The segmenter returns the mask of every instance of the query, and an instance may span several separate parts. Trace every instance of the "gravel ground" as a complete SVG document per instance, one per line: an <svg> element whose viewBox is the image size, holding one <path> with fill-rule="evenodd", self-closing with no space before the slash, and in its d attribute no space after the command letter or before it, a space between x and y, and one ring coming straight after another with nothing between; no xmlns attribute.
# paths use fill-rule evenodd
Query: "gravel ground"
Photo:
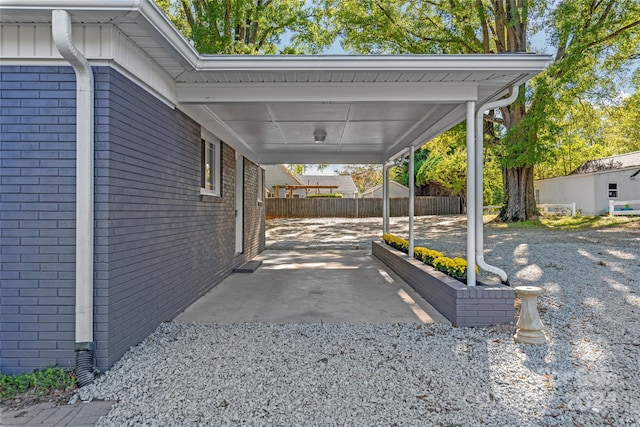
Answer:
<svg viewBox="0 0 640 427"><path fill-rule="evenodd" d="M488 229L485 233L487 261L507 269L512 285L537 285L546 290L538 305L548 338L548 345L532 346L513 343L513 325L484 328L455 328L444 325L397 324L243 324L211 325L184 323L164 323L145 341L128 352L110 371L79 393L82 399L108 399L120 401L99 426L146 425L347 425L352 426L423 425L560 426L640 426L640 229L631 227L578 231ZM381 220L316 219L312 220L269 220L267 236L269 249L367 248L370 240L380 237ZM416 217L417 243L455 255L464 255L464 217ZM395 217L390 231L403 236L408 220Z"/></svg>

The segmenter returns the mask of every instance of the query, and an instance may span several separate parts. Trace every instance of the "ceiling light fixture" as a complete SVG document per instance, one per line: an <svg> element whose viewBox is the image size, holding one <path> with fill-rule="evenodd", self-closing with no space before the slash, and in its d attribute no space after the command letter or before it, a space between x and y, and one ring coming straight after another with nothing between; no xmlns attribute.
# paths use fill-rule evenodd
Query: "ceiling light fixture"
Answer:
<svg viewBox="0 0 640 427"><path fill-rule="evenodd" d="M320 129L316 129L313 133L314 138L314 142L317 144L323 143L324 142L327 135L326 131Z"/></svg>

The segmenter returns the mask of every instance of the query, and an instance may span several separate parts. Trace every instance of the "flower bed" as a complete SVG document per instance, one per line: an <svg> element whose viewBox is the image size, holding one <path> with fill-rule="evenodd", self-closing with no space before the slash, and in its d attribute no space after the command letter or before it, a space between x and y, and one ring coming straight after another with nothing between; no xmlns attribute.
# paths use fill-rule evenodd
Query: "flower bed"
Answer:
<svg viewBox="0 0 640 427"><path fill-rule="evenodd" d="M458 279L466 279L467 273L467 260L458 257L452 258L444 256L441 252L423 247L414 247L414 257L419 260L452 277ZM392 234L384 234L382 238L384 242L393 247L407 253L409 244L408 241ZM478 271L477 266L475 271Z"/></svg>
<svg viewBox="0 0 640 427"><path fill-rule="evenodd" d="M431 258L433 262L440 257L433 257L441 253L425 248L414 248L415 258L409 257L405 252L384 243L372 242L372 254L386 264L414 289L428 302L456 326L484 326L501 323L508 323L514 321L514 292L512 288L501 284L497 281L493 282L482 278L475 287L470 287L425 263L423 258ZM392 240L401 247L404 245L403 240L393 236Z"/></svg>

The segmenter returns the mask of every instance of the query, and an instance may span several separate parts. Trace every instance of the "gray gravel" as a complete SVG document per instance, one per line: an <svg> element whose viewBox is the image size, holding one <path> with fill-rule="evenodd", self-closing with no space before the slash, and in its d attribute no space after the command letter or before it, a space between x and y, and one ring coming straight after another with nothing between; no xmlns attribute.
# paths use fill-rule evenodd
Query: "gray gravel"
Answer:
<svg viewBox="0 0 640 427"><path fill-rule="evenodd" d="M443 325L396 324L262 324L258 323L211 325L167 322L139 346L132 348L110 371L80 392L80 398L119 400L110 413L97 424L103 426L142 425L347 425L352 426L395 425L590 426L595 425L640 426L640 231L636 228L572 232L488 229L486 233L487 260L508 270L513 285L538 285L546 289L538 304L549 340L546 346L515 345L512 324L485 328L455 328ZM269 248L318 249L318 241L344 249L367 244L358 235L380 236L380 220L293 220L287 229L284 219L268 222ZM418 242L452 254L464 252L464 220L460 217L417 217ZM402 235L407 219L393 219L392 231Z"/></svg>

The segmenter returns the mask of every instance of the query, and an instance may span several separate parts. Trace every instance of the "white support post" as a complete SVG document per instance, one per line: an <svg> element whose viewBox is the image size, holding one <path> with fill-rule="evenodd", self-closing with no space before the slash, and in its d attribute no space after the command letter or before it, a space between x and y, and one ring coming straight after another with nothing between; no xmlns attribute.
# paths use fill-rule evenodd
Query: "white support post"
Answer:
<svg viewBox="0 0 640 427"><path fill-rule="evenodd" d="M382 202L383 231L383 235L389 233L389 208L388 210L389 202L389 166L384 162L383 167Z"/></svg>
<svg viewBox="0 0 640 427"><path fill-rule="evenodd" d="M576 207L576 203L574 202L572 202L572 216L574 216L575 217L577 213Z"/></svg>
<svg viewBox="0 0 640 427"><path fill-rule="evenodd" d="M466 105L466 135L467 157L467 184L466 188L467 212L467 286L475 286L476 282L475 260L476 240L476 187L475 164L476 160L475 155L475 101L468 101Z"/></svg>
<svg viewBox="0 0 640 427"><path fill-rule="evenodd" d="M613 200L609 200L609 216L613 217L615 214L615 205Z"/></svg>
<svg viewBox="0 0 640 427"><path fill-rule="evenodd" d="M409 240L408 255L413 258L414 255L414 214L415 184L414 173L415 163L414 159L415 147L412 145L409 152L409 204L408 208L409 224Z"/></svg>

